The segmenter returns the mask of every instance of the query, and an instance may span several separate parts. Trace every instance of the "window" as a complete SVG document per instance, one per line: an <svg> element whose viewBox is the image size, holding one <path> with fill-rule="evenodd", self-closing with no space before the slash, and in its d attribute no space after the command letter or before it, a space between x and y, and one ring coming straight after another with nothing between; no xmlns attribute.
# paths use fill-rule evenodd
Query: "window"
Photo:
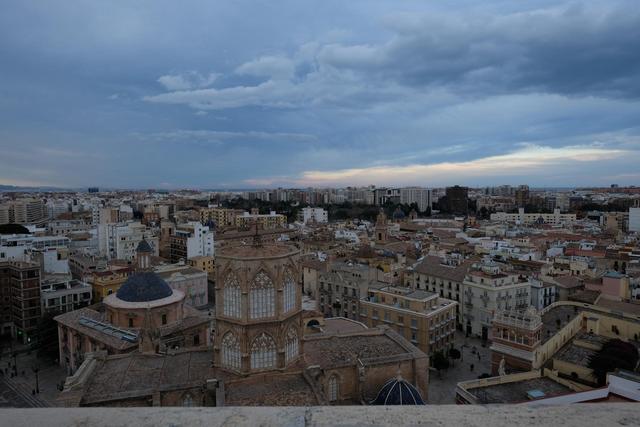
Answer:
<svg viewBox="0 0 640 427"><path fill-rule="evenodd" d="M292 326L288 331L286 338L285 345L285 362L287 364L298 356L298 348L299 344L298 341L298 337L295 329Z"/></svg>
<svg viewBox="0 0 640 427"><path fill-rule="evenodd" d="M131 329L133 326L133 318L129 318L128 321L128 325Z"/></svg>
<svg viewBox="0 0 640 427"><path fill-rule="evenodd" d="M288 312L295 308L296 304L296 283L290 270L288 268L285 273L285 277L283 309L284 313Z"/></svg>
<svg viewBox="0 0 640 427"><path fill-rule="evenodd" d="M417 329L418 325L417 324L417 319L411 319L411 328L416 329Z"/></svg>
<svg viewBox="0 0 640 427"><path fill-rule="evenodd" d="M182 406L185 407L191 407L195 406L194 403L194 401L192 395L189 393L188 393L183 397Z"/></svg>
<svg viewBox="0 0 640 427"><path fill-rule="evenodd" d="M199 346L200 342L200 338L199 334L195 334L193 337L193 345L195 346Z"/></svg>
<svg viewBox="0 0 640 427"><path fill-rule="evenodd" d="M223 312L225 316L239 318L241 315L241 292L239 282L236 275L234 273L230 273L225 279L223 293Z"/></svg>
<svg viewBox="0 0 640 427"><path fill-rule="evenodd" d="M250 318L255 319L266 318L274 316L275 312L275 306L274 302L275 298L275 292L273 283L269 277L264 271L260 271L255 277L251 284L250 293Z"/></svg>
<svg viewBox="0 0 640 427"><path fill-rule="evenodd" d="M167 316L166 314L162 314L161 318L162 324L162 325L166 325L167 323Z"/></svg>
<svg viewBox="0 0 640 427"><path fill-rule="evenodd" d="M263 369L274 368L276 365L276 345L273 339L265 333L263 333L254 340L251 346L251 369Z"/></svg>
<svg viewBox="0 0 640 427"><path fill-rule="evenodd" d="M236 369L240 369L241 365L241 361L240 346L238 341L236 337L233 333L229 332L225 334L222 340L222 365L229 368Z"/></svg>
<svg viewBox="0 0 640 427"><path fill-rule="evenodd" d="M338 378L336 375L332 375L329 379L328 384L328 397L330 402L334 402L338 400L339 388L339 383Z"/></svg>

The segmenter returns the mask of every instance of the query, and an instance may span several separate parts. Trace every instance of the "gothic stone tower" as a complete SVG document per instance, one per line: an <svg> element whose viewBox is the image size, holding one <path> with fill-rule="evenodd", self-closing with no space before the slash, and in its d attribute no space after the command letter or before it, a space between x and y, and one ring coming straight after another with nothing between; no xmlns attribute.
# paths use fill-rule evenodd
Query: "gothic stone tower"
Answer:
<svg viewBox="0 0 640 427"><path fill-rule="evenodd" d="M219 368L246 375L257 372L273 370L283 370L295 362L300 355L301 323L301 298L299 252L297 248L283 244L263 244L258 240L251 245L223 248L216 258L216 323L214 343L214 365Z"/></svg>

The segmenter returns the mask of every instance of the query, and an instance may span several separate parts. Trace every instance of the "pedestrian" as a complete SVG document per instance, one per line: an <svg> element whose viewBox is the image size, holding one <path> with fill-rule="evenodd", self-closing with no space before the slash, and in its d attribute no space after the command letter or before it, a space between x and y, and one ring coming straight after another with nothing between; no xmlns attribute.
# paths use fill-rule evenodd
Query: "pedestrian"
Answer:
<svg viewBox="0 0 640 427"><path fill-rule="evenodd" d="M470 371L473 371L474 369L474 364L471 364L470 367Z"/></svg>
<svg viewBox="0 0 640 427"><path fill-rule="evenodd" d="M479 352L477 353L478 361L482 360L481 359L481 356Z"/></svg>

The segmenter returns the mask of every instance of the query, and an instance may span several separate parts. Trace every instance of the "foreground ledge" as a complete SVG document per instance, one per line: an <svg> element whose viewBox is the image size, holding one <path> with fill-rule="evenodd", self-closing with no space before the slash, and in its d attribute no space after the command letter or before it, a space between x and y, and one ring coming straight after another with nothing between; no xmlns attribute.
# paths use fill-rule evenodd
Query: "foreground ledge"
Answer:
<svg viewBox="0 0 640 427"><path fill-rule="evenodd" d="M350 406L316 407L231 407L209 408L69 408L0 409L0 426L29 427L44 425L52 427L65 426L212 426L340 426L414 425L463 427L468 426L577 426L632 426L640 424L640 404L630 403L594 403L565 406L543 407L532 408L518 405L430 405L419 407L396 406L392 407Z"/></svg>

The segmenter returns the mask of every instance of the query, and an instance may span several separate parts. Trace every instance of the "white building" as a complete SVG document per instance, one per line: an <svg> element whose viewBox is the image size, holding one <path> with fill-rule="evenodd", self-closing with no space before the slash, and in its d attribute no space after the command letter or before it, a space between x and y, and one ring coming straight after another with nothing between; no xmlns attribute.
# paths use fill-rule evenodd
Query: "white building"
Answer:
<svg viewBox="0 0 640 427"><path fill-rule="evenodd" d="M524 208L519 208L518 213L508 213L502 212L492 213L490 219L494 221L506 222L520 224L533 224L537 223L555 225L572 224L576 222L576 214L561 213L560 209L556 208L552 214L544 213L530 213L528 214L524 212Z"/></svg>
<svg viewBox="0 0 640 427"><path fill-rule="evenodd" d="M188 259L199 256L214 256L214 233L208 226L204 226L199 222L193 221L178 226L175 230L174 235L178 237L182 237L186 239L186 254L182 254Z"/></svg>
<svg viewBox="0 0 640 427"><path fill-rule="evenodd" d="M634 208L629 208L629 225L628 230L631 232L640 232L640 210L639 206Z"/></svg>
<svg viewBox="0 0 640 427"><path fill-rule="evenodd" d="M150 229L138 222L131 222L127 223L110 223L98 225L98 246L100 255L107 257L107 259L114 259L133 260L135 257L135 251L139 242L143 239L147 241L154 251L154 255L158 256L158 239Z"/></svg>
<svg viewBox="0 0 640 427"><path fill-rule="evenodd" d="M299 219L303 224L307 224L308 222L312 221L316 223L328 223L328 213L325 209L321 208L306 207L302 209L299 213Z"/></svg>
<svg viewBox="0 0 640 427"><path fill-rule="evenodd" d="M557 294L556 285L550 282L546 282L538 279L530 278L529 280L531 287L531 305L539 311L557 301Z"/></svg>
<svg viewBox="0 0 640 427"><path fill-rule="evenodd" d="M43 282L41 285L41 304L42 312L64 313L88 306L91 302L92 298L92 286L84 282L76 280L70 280L68 281L57 281Z"/></svg>
<svg viewBox="0 0 640 427"><path fill-rule="evenodd" d="M29 234L14 234L10 235L0 235L0 261L5 261L9 260L18 261L31 261L31 250L41 250L49 248L68 248L70 243L70 239L66 237L46 236L42 236L36 237Z"/></svg>
<svg viewBox="0 0 640 427"><path fill-rule="evenodd" d="M487 340L491 327L492 318L497 310L518 310L525 309L530 306L531 285L526 279L516 274L502 272L497 264L491 261L486 261L473 268L466 276L463 282L462 305L462 325L466 333L479 336Z"/></svg>
<svg viewBox="0 0 640 427"><path fill-rule="evenodd" d="M405 188L400 188L400 203L405 204L409 204L416 203L418 206L420 211L423 212L432 207L432 193L431 189L424 188L418 187L409 187Z"/></svg>

